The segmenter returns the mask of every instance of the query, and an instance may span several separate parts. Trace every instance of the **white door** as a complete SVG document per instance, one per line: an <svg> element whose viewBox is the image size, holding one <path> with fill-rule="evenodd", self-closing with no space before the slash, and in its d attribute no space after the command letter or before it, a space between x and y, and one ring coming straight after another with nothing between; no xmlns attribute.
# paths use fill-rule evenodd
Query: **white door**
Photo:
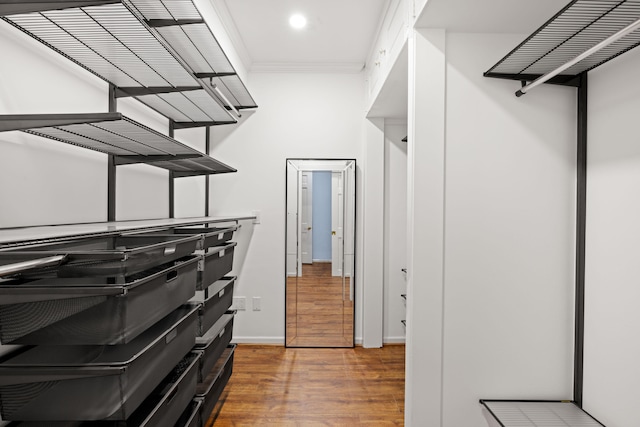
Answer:
<svg viewBox="0 0 640 427"><path fill-rule="evenodd" d="M308 264L312 263L312 213L312 172L302 172L301 193L301 262ZM301 269L299 273L301 276Z"/></svg>
<svg viewBox="0 0 640 427"><path fill-rule="evenodd" d="M343 172L332 172L331 194L332 226L332 276L342 276L343 270L344 249L343 242L343 217L342 213L344 208L343 199Z"/></svg>

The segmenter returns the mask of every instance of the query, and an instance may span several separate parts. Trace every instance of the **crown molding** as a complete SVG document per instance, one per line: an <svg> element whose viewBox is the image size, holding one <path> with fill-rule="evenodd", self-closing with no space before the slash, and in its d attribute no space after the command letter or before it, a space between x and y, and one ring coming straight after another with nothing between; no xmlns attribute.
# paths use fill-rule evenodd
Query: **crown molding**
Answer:
<svg viewBox="0 0 640 427"><path fill-rule="evenodd" d="M250 72L257 73L331 73L354 74L361 73L364 69L364 63L339 63L309 62L279 62L275 63L267 62L254 62L250 68Z"/></svg>

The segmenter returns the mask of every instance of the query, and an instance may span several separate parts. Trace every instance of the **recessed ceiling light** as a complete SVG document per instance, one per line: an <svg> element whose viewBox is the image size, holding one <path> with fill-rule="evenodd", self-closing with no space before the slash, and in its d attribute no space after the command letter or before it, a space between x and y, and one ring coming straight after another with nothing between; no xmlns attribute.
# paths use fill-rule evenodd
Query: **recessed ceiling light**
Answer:
<svg viewBox="0 0 640 427"><path fill-rule="evenodd" d="M307 23L307 19L302 15L300 14L295 14L290 17L289 22L292 27L296 29L301 29L305 27Z"/></svg>

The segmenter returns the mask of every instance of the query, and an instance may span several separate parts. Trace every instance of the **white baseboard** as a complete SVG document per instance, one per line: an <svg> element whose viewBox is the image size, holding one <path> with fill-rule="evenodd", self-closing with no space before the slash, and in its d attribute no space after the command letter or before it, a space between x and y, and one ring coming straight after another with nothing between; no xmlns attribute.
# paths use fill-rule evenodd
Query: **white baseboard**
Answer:
<svg viewBox="0 0 640 427"><path fill-rule="evenodd" d="M285 341L284 337L236 337L234 336L230 343L237 344L242 344L265 345L279 345L284 346Z"/></svg>
<svg viewBox="0 0 640 427"><path fill-rule="evenodd" d="M285 341L284 337L235 337L235 335L230 343L237 344L269 345L280 345L284 346ZM403 336L399 337L385 337L383 340L383 344L405 344L407 339ZM361 346L363 342L362 337L355 337L355 345Z"/></svg>

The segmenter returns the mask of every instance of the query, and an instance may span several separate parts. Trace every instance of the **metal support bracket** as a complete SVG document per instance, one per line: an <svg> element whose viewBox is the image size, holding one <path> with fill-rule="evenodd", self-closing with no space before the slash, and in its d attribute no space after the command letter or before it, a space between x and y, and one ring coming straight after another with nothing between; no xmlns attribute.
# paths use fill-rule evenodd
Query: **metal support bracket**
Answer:
<svg viewBox="0 0 640 427"><path fill-rule="evenodd" d="M200 86L190 86L186 87L119 87L115 89L115 98L131 97L160 94L168 93L181 92L191 91L196 90L200 90L203 88Z"/></svg>
<svg viewBox="0 0 640 427"><path fill-rule="evenodd" d="M204 213L205 217L209 217L210 187L210 176L206 174L205 179L205 188ZM207 126L205 132L205 154L209 156L210 154L211 130L209 126Z"/></svg>
<svg viewBox="0 0 640 427"><path fill-rule="evenodd" d="M155 162L159 162L180 160L196 158L200 157L200 155L193 153L195 154L175 155L167 155L149 156L135 155L115 156L114 162L117 166L121 165L141 163L152 164Z"/></svg>
<svg viewBox="0 0 640 427"><path fill-rule="evenodd" d="M206 22L202 19L176 19L178 20L170 19L149 19L144 22L150 27L155 28L173 26L178 26L194 24L203 24Z"/></svg>
<svg viewBox="0 0 640 427"><path fill-rule="evenodd" d="M108 155L107 166L107 221L111 222L116 220L116 191L117 181L116 177L117 171L115 157L114 155ZM117 100L115 96L116 88L114 84L109 84L108 89L108 105L109 113L121 116L121 114L117 113Z"/></svg>
<svg viewBox="0 0 640 427"><path fill-rule="evenodd" d="M169 218L175 218L175 180L174 171L169 170L169 175L168 189L169 205ZM175 132L174 121L169 119L169 136L173 139Z"/></svg>
<svg viewBox="0 0 640 427"><path fill-rule="evenodd" d="M483 77L520 81L523 88L529 82L534 81L540 77L540 75L530 74L510 74L489 72L485 72ZM564 86L579 87L580 84L579 77L571 76L562 75L552 78L544 83Z"/></svg>
<svg viewBox="0 0 640 427"><path fill-rule="evenodd" d="M576 206L577 211L576 222L576 250L575 291L574 362L574 401L581 409L583 398L583 370L584 348L585 304L586 228L587 165L587 163L588 92L588 83L587 72L580 74L580 84L577 97L577 192Z"/></svg>
<svg viewBox="0 0 640 427"><path fill-rule="evenodd" d="M204 127L238 123L235 121L222 121L218 122L208 121L203 121L201 122L174 122L174 129L183 129L199 127Z"/></svg>
<svg viewBox="0 0 640 427"><path fill-rule="evenodd" d="M221 77L230 76L234 76L238 74L234 72L219 73L215 72L195 72L194 75L196 78L203 79Z"/></svg>

